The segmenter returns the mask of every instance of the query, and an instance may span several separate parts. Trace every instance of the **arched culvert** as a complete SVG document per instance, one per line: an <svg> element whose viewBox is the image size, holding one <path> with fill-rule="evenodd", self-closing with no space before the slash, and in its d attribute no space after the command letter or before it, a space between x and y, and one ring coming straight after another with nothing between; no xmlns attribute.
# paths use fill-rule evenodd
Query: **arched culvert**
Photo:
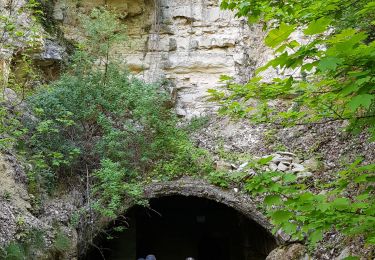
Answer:
<svg viewBox="0 0 375 260"><path fill-rule="evenodd" d="M198 260L241 260L264 259L280 242L269 231L271 227L248 196L227 190L220 189L203 181L186 179L178 181L154 183L146 187L144 196L150 200L150 208L135 206L129 209L126 214L129 226L129 230L115 235L115 239L101 245L100 247L110 249L104 251L107 259L133 260L151 254L155 254L158 260L183 260L187 257L193 257ZM94 254L87 259L101 259L101 257L95 258Z"/></svg>
<svg viewBox="0 0 375 260"><path fill-rule="evenodd" d="M188 178L183 178L175 181L163 182L158 182L150 184L145 188L145 198L148 199L157 198L174 195L191 196L212 200L225 205L236 210L257 223L271 233L272 226L267 219L259 210L259 208L250 196L244 194L230 189L222 189L203 180L200 180ZM284 244L285 242L282 237L277 237L276 240L278 244Z"/></svg>

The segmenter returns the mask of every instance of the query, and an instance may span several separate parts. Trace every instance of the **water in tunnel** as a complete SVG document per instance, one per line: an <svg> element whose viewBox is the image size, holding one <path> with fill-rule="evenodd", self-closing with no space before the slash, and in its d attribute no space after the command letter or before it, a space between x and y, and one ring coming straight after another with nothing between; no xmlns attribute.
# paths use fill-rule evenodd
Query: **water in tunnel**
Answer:
<svg viewBox="0 0 375 260"><path fill-rule="evenodd" d="M101 243L105 259L118 260L134 260L151 254L155 255L157 260L184 260L189 257L198 260L256 260L265 259L267 254L277 245L272 236L258 224L228 206L204 198L177 196L171 196L150 200L151 208L133 207L127 214L129 228L123 232L114 235L114 239ZM103 259L98 251L93 250L86 259Z"/></svg>

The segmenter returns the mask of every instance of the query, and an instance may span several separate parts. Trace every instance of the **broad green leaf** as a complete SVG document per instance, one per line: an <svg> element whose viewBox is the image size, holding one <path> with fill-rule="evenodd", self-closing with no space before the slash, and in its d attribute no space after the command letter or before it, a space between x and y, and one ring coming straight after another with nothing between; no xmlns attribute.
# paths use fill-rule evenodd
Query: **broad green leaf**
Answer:
<svg viewBox="0 0 375 260"><path fill-rule="evenodd" d="M223 9L227 9L228 7L228 2L224 1L222 1L220 5L220 8Z"/></svg>
<svg viewBox="0 0 375 260"><path fill-rule="evenodd" d="M298 227L297 224L288 222L285 222L282 226L283 231L284 231L289 234L291 234L295 233Z"/></svg>
<svg viewBox="0 0 375 260"><path fill-rule="evenodd" d="M375 1L372 1L368 3L363 9L356 13L359 15L360 15L370 12L374 12L375 10Z"/></svg>
<svg viewBox="0 0 375 260"><path fill-rule="evenodd" d="M350 201L350 200L346 198L336 198L332 203L333 207L337 209L342 209L347 208L348 205L349 207Z"/></svg>
<svg viewBox="0 0 375 260"><path fill-rule="evenodd" d="M357 183L361 183L366 182L368 177L369 177L369 174L362 174L360 175L356 177L355 177L354 181Z"/></svg>
<svg viewBox="0 0 375 260"><path fill-rule="evenodd" d="M366 239L366 242L370 244L375 245L375 235L373 235L373 236Z"/></svg>
<svg viewBox="0 0 375 260"><path fill-rule="evenodd" d="M370 164L362 166L357 169L360 171L371 171L375 172L375 162L374 164Z"/></svg>
<svg viewBox="0 0 375 260"><path fill-rule="evenodd" d="M279 47L273 52L278 53L284 52L287 47L287 44L284 44Z"/></svg>
<svg viewBox="0 0 375 260"><path fill-rule="evenodd" d="M287 52L285 50L285 52L275 58L271 60L264 66L258 69L257 72L260 71L262 71L266 69L271 66L275 68L278 66L282 67L281 68L285 66L289 60L289 56Z"/></svg>
<svg viewBox="0 0 375 260"><path fill-rule="evenodd" d="M369 204L368 206L368 203L360 202L355 202L357 203L353 203L352 202L351 207L356 210L359 209L363 209L368 208Z"/></svg>
<svg viewBox="0 0 375 260"><path fill-rule="evenodd" d="M291 219L292 213L288 211L284 210L280 210L273 212L270 214L272 219L275 224L280 224L284 222L289 221Z"/></svg>
<svg viewBox="0 0 375 260"><path fill-rule="evenodd" d="M316 62L308 63L304 64L301 68L302 71L310 71L319 63L315 61Z"/></svg>
<svg viewBox="0 0 375 260"><path fill-rule="evenodd" d="M335 52L339 52L341 56L342 55L347 56L353 53L354 53L355 48L359 48L363 42L368 36L365 33L356 31L356 34L355 34L340 42L336 43L333 49L326 52L331 55L332 55L332 50Z"/></svg>
<svg viewBox="0 0 375 260"><path fill-rule="evenodd" d="M370 196L367 192L366 194L362 194L357 196L356 199L356 200L360 201L368 199Z"/></svg>
<svg viewBox="0 0 375 260"><path fill-rule="evenodd" d="M299 198L300 200L305 201L310 201L314 199L314 195L313 194L309 192L304 192L306 193L301 194Z"/></svg>
<svg viewBox="0 0 375 260"><path fill-rule="evenodd" d="M374 95L368 94L361 94L352 98L350 102L348 104L349 108L353 111L355 111L360 107L362 107L368 110L375 97Z"/></svg>
<svg viewBox="0 0 375 260"><path fill-rule="evenodd" d="M330 57L332 56L328 57L327 57L320 60L318 64L318 69L321 71L335 70L339 64L340 65L342 63L342 59L340 59L336 57Z"/></svg>
<svg viewBox="0 0 375 260"><path fill-rule="evenodd" d="M257 163L261 165L265 165L269 163L273 158L273 156L267 156L269 157L265 157L258 160Z"/></svg>
<svg viewBox="0 0 375 260"><path fill-rule="evenodd" d="M313 245L314 244L315 244L322 239L323 235L323 233L322 229L318 229L314 231L309 235L309 239Z"/></svg>
<svg viewBox="0 0 375 260"><path fill-rule="evenodd" d="M264 202L265 204L270 206L273 205L280 205L282 202L282 200L280 196L276 195L270 195L266 197L265 196Z"/></svg>
<svg viewBox="0 0 375 260"><path fill-rule="evenodd" d="M297 178L297 176L293 174L284 174L283 176L283 180L286 182L294 182Z"/></svg>
<svg viewBox="0 0 375 260"><path fill-rule="evenodd" d="M330 43L335 44L345 40L354 36L357 32L356 30L352 28L349 28L344 30L338 34L334 35L329 41Z"/></svg>
<svg viewBox="0 0 375 260"><path fill-rule="evenodd" d="M303 31L305 35L312 35L324 32L329 24L332 22L332 19L323 17L315 21L312 21L307 28Z"/></svg>
<svg viewBox="0 0 375 260"><path fill-rule="evenodd" d="M318 209L323 212L328 211L326 210L330 209L331 205L328 203L320 203L315 207Z"/></svg>
<svg viewBox="0 0 375 260"><path fill-rule="evenodd" d="M342 95L346 96L353 93L354 92L359 88L356 85L352 84L353 85L349 85L343 88L340 92Z"/></svg>
<svg viewBox="0 0 375 260"><path fill-rule="evenodd" d="M297 25L288 25L284 23L280 23L282 24L278 27L280 28L276 28L270 31L265 39L265 42L268 47L272 47L273 48L277 46L287 39L294 30L295 30L296 26Z"/></svg>
<svg viewBox="0 0 375 260"><path fill-rule="evenodd" d="M300 46L300 43L299 43L295 40L292 41L287 44L287 45L289 48L294 49L296 47Z"/></svg>

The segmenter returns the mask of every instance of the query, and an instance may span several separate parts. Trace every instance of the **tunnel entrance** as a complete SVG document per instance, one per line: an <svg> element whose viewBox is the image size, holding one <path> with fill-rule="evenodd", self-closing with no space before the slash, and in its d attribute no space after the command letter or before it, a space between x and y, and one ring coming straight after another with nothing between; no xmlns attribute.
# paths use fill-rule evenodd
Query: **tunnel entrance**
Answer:
<svg viewBox="0 0 375 260"><path fill-rule="evenodd" d="M203 198L179 196L169 196L150 200L150 208L135 206L126 215L129 228L123 232L114 235L114 239L104 242L102 247L108 249L104 251L105 259L120 260L134 260L151 254L155 255L157 260L184 260L188 257L192 257L196 260L256 260L265 259L269 252L277 246L273 237L260 225L228 206ZM88 259L102 259L99 253L92 252Z"/></svg>

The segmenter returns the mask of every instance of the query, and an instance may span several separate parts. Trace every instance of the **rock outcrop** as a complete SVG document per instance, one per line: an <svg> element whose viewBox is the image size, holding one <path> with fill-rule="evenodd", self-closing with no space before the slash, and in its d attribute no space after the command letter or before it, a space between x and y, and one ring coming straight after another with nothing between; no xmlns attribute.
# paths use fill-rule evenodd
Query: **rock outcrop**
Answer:
<svg viewBox="0 0 375 260"><path fill-rule="evenodd" d="M227 75L232 76L239 82L245 82L252 74L253 70L267 58L266 49L263 44L263 32L258 26L249 27L246 20L235 18L234 13L220 10L218 0L127 0L123 1L115 0L110 0L105 2L122 14L124 26L127 26L128 41L116 47L114 55L118 58L127 62L130 71L149 82L164 80L169 82L177 98L177 113L188 118L204 114L213 110L214 104L206 102L207 90L222 85L219 81L220 75ZM76 12L87 13L94 7L104 3L101 1L81 1L79 5L72 2L58 0L54 10L54 17L59 20L61 28L67 39L78 40L82 37Z"/></svg>

